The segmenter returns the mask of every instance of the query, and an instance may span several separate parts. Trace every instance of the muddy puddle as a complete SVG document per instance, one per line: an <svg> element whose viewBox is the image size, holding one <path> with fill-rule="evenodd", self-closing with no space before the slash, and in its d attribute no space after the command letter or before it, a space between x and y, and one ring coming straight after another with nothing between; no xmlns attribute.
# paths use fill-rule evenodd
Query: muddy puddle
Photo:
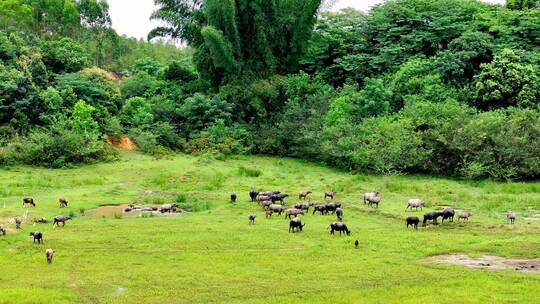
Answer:
<svg viewBox="0 0 540 304"><path fill-rule="evenodd" d="M536 259L511 259L495 256L485 255L478 258L473 258L463 254L450 254L446 255L441 255L428 258L425 261L429 263L442 264L449 264L460 265L471 268L478 268L498 270L499 269L513 269L517 271L528 272L540 272L540 258Z"/></svg>
<svg viewBox="0 0 540 304"><path fill-rule="evenodd" d="M116 217L120 216L125 217L160 216L174 216L179 215L183 212L180 210L175 213L162 213L159 211L160 205L150 205L138 206L135 208L128 204L122 204L120 205L104 205L97 208L86 211L85 214L86 216L95 217Z"/></svg>

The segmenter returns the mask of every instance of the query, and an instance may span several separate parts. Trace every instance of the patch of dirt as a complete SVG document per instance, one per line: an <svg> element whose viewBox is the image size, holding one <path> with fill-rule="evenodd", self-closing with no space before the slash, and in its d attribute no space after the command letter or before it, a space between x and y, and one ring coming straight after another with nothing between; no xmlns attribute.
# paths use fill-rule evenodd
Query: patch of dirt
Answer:
<svg viewBox="0 0 540 304"><path fill-rule="evenodd" d="M440 255L427 258L425 261L429 263L442 264L449 264L462 265L471 268L480 268L496 270L499 269L513 269L517 271L528 272L540 272L540 258L536 259L509 259L496 256L484 255L479 258L472 258L464 254L459 254L454 254Z"/></svg>
<svg viewBox="0 0 540 304"><path fill-rule="evenodd" d="M114 136L109 136L108 139L108 143L113 146L122 149L129 150L133 150L138 149L136 145L129 137L125 136L116 137Z"/></svg>
<svg viewBox="0 0 540 304"><path fill-rule="evenodd" d="M135 209L131 208L129 204L124 204L120 205L103 205L97 208L86 211L85 215L91 217L111 217L120 216L133 217L142 216L146 214L153 216L173 216L181 214L184 211L179 210L175 213L160 213L158 205L149 205L139 206Z"/></svg>

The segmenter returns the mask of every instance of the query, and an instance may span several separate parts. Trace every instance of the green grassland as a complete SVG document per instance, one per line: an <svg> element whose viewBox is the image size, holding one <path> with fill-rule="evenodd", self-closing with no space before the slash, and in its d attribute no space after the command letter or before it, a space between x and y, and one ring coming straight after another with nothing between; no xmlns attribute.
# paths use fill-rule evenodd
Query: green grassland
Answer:
<svg viewBox="0 0 540 304"><path fill-rule="evenodd" d="M0 169L0 223L8 225L8 235L0 238L0 303L423 303L540 303L540 274L510 270L473 269L454 265L430 264L423 261L429 256L458 252L476 256L487 254L509 257L538 258L540 254L540 220L534 217L540 212L540 182L502 183L490 181L466 181L428 176L379 176L348 173L304 161L266 157L237 157L224 160L181 155L159 160L133 152L124 152L119 162L56 170L20 166ZM327 227L335 216L306 215L304 232L288 233L288 221L278 215L266 220L260 207L249 201L248 190L253 187L263 190L279 190L292 194L287 203L297 203L296 192L314 190L312 201L322 202L322 191L333 190L338 192L336 199L345 206L344 220L352 231L350 236L330 235ZM404 217L413 214L421 216L423 212L405 212L406 201L411 198L422 198L428 203L428 211L446 205L474 212L469 223L457 223L421 228L417 231L405 228ZM88 211L103 204L160 203L178 200L192 212L170 217L90 217ZM63 228L25 223L19 232L8 221L25 213L20 199L25 196L34 196L38 207L29 209L29 218L71 213L78 215ZM382 202L378 211L367 207L361 201L361 193L375 190L382 192ZM45 245L33 244L28 232L40 229L44 234ZM515 225L507 225L503 212L509 209L516 211L518 217ZM55 249L55 261L48 266L43 252L47 247ZM71 202L68 208L60 209L56 200L63 195ZM239 202L234 206L227 201L231 191L239 193ZM248 226L247 215L257 213L256 225ZM353 241L360 240L360 249L354 249Z"/></svg>

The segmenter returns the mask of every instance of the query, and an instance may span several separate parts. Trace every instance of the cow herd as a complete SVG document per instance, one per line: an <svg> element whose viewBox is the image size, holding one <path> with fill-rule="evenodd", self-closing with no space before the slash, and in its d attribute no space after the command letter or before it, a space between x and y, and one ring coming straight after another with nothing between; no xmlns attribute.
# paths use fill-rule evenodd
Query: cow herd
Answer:
<svg viewBox="0 0 540 304"><path fill-rule="evenodd" d="M289 220L289 232L301 231L305 225L297 216L304 215L312 208L312 214L320 213L322 215L335 214L338 219L328 226L332 235L335 232L350 234L351 233L347 226L343 221L343 205L332 200L338 194L334 191L324 192L324 200L331 199L330 203L320 204L316 204L312 202L306 202L313 191L305 191L297 193L300 201L289 208L285 208L285 199L290 195L275 191L260 192L253 189L249 192L249 196L252 202L257 202L263 209L266 215L266 218L270 218L274 214L280 215L284 214ZM440 211L433 211L427 212L423 215L422 226L426 226L430 222L435 225L439 224L438 219L440 218L443 224L445 220L452 223L456 215L456 211L452 207L447 207ZM363 203L369 207L378 208L381 201L381 196L379 191L367 192L363 194ZM404 211L415 211L422 210L426 205L423 200L417 198L408 200ZM412 227L417 230L421 219L417 216L408 216L405 220L406 228ZM468 221L473 213L466 211L457 211L458 222L462 221ZM506 214L507 222L513 225L516 218L516 213L509 210ZM249 224L254 224L256 215L249 215ZM237 196L235 192L231 196L231 202L236 202Z"/></svg>
<svg viewBox="0 0 540 304"><path fill-rule="evenodd" d="M311 191L305 191L298 193L299 202L295 204L290 208L285 208L285 199L290 195L275 191L260 192L255 190L250 190L249 195L252 202L257 202L265 212L266 218L271 218L275 213L279 216L284 215L284 217L289 219L289 232L298 232L302 231L305 225L298 216L308 214L312 207L312 215L319 213L323 215L333 214L337 217L337 221L332 222L328 227L332 235L336 232L343 233L350 235L351 232L345 223L343 223L343 216L344 212L341 204L332 200L338 193L334 191L328 191L324 193L324 200L330 199L330 202L322 204L315 204L311 202L306 202L308 198L313 192ZM248 215L249 225L254 224L256 216L255 214ZM230 197L232 203L236 202L237 197L236 193L232 193Z"/></svg>

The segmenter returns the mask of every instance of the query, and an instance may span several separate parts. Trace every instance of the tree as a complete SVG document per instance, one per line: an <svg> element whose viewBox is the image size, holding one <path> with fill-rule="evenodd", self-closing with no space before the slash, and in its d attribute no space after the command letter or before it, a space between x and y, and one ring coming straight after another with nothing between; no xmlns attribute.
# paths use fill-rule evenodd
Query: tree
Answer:
<svg viewBox="0 0 540 304"><path fill-rule="evenodd" d="M92 141L96 141L99 136L99 126L93 117L94 111L95 113L95 108L89 105L82 100L80 100L73 106L72 116L70 122L72 129L79 134L81 134L86 138Z"/></svg>
<svg viewBox="0 0 540 304"><path fill-rule="evenodd" d="M25 31L30 29L32 25L32 11L31 7L27 4L25 0L0 0L0 29L5 32L20 31Z"/></svg>
<svg viewBox="0 0 540 304"><path fill-rule="evenodd" d="M534 108L539 104L540 100L540 71L534 65L527 62L525 54L516 52L509 49L504 49L501 53L496 55L491 63L481 65L481 71L474 79L474 85L478 106L483 109L492 109L500 107L516 106Z"/></svg>
<svg viewBox="0 0 540 304"><path fill-rule="evenodd" d="M76 72L90 65L89 55L86 51L80 44L69 38L61 38L63 39L49 41L45 42L42 48L44 53L44 62L54 73L67 73Z"/></svg>
<svg viewBox="0 0 540 304"><path fill-rule="evenodd" d="M536 0L506 0L506 7L512 10L517 10L532 9L540 7L540 1Z"/></svg>
<svg viewBox="0 0 540 304"><path fill-rule="evenodd" d="M228 125L231 123L231 106L216 96L210 98L201 94L195 94L194 96L186 99L183 105L179 109L184 121L181 127L184 129L186 137L192 137L199 131L204 129L221 119Z"/></svg>
<svg viewBox="0 0 540 304"><path fill-rule="evenodd" d="M122 109L120 113L120 119L124 126L129 127L141 127L148 126L153 123L154 119L152 112L151 105L144 98L140 97L135 97L127 100Z"/></svg>
<svg viewBox="0 0 540 304"><path fill-rule="evenodd" d="M79 11L77 8L76 3L72 0L25 0L32 9L33 21L33 33L38 36L42 37L51 35L52 36L61 34L73 36L80 25Z"/></svg>
<svg viewBox="0 0 540 304"><path fill-rule="evenodd" d="M152 17L168 23L169 27L161 27L154 30L149 37L166 36L183 39L198 51L194 57L199 71L203 77L212 81L215 85L231 82L237 79L267 76L294 71L298 68L298 61L307 48L307 43L311 35L317 12L322 0L224 0L207 0L203 1L182 0L178 1L155 1L159 8Z"/></svg>

